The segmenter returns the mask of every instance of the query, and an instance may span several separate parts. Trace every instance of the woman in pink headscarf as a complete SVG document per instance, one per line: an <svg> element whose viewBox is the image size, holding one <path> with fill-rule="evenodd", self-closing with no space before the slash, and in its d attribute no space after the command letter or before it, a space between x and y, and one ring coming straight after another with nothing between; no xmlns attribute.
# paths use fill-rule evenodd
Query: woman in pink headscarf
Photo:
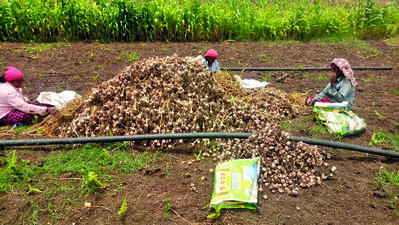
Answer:
<svg viewBox="0 0 399 225"><path fill-rule="evenodd" d="M211 49L207 51L207 52L204 56L203 62L208 68L212 73L216 73L219 72L220 68L217 60L218 56L218 53L213 49Z"/></svg>
<svg viewBox="0 0 399 225"><path fill-rule="evenodd" d="M27 98L23 96L22 91L22 87L24 83L24 76L19 70L14 67L8 67L8 69L3 76L0 77L0 126L20 124L25 125L33 125L33 118L35 114L46 114L44 113L54 114L57 112L55 107L50 107L40 106L33 104Z"/></svg>
<svg viewBox="0 0 399 225"><path fill-rule="evenodd" d="M336 58L328 64L332 71L332 73L330 77L330 81L327 85L325 89L319 94L315 96L310 96L306 101L306 105L312 105L316 102L325 102L340 103L345 101L348 102L348 109L350 110L353 104L355 96L355 87L357 83L354 77L354 73L349 63L346 59L340 58Z"/></svg>

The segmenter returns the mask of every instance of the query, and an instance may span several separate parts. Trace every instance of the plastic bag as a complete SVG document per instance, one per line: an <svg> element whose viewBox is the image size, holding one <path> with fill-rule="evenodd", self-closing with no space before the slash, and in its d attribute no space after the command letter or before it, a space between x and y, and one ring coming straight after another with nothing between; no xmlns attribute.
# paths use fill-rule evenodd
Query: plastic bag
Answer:
<svg viewBox="0 0 399 225"><path fill-rule="evenodd" d="M269 84L269 82L262 82L257 80L251 79L241 79L240 76L236 75L234 75L235 79L239 82L241 87L245 89L250 89L263 88Z"/></svg>
<svg viewBox="0 0 399 225"><path fill-rule="evenodd" d="M229 161L221 163L216 167L214 189L211 200L210 207L214 208L221 204L223 208L241 208L256 209L257 197L257 182L260 172L260 158L255 158L253 159L244 159Z"/></svg>
<svg viewBox="0 0 399 225"><path fill-rule="evenodd" d="M54 92L41 92L38 97L37 100L38 101L41 103L49 104L53 105L59 110L71 101L73 100L81 97L80 95L73 91L64 91L58 94Z"/></svg>
<svg viewBox="0 0 399 225"><path fill-rule="evenodd" d="M314 115L317 121L326 126L327 130L335 136L342 137L357 134L363 132L367 126L366 122L351 111L348 111L347 107L343 105L336 105L342 103L326 103L322 104L315 104L315 107L313 109Z"/></svg>

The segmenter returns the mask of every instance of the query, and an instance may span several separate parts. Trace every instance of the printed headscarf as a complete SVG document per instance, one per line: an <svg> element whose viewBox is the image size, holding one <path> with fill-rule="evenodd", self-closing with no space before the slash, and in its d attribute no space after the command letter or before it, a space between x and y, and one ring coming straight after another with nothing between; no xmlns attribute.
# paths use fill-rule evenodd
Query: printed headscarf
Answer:
<svg viewBox="0 0 399 225"><path fill-rule="evenodd" d="M4 79L9 82L16 80L22 80L24 77L23 73L19 71L19 70L14 67L8 67L8 69L5 73Z"/></svg>
<svg viewBox="0 0 399 225"><path fill-rule="evenodd" d="M352 71L351 66L347 60L343 58L336 58L328 64L331 69L331 65L334 64L342 71L346 79L350 80L353 86L356 86L357 84L356 80L355 79L353 69Z"/></svg>

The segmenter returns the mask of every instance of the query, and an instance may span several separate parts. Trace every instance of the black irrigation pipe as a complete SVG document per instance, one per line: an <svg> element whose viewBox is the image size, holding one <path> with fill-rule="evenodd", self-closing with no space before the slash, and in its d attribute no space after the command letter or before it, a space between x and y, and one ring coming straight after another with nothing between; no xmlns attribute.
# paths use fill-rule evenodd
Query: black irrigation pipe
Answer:
<svg viewBox="0 0 399 225"><path fill-rule="evenodd" d="M362 146L358 145L344 143L340 142L330 141L319 139L310 138L304 137L297 137L293 136L289 138L294 141L302 141L302 142L314 145L337 148L341 149L354 151L373 154L383 156L390 157L399 158L399 152L390 151L382 149L367 147Z"/></svg>
<svg viewBox="0 0 399 225"><path fill-rule="evenodd" d="M2 148L14 146L29 146L52 145L74 144L105 143L129 141L163 140L180 139L216 138L231 139L235 138L242 139L246 139L255 135L251 133L234 133L214 132L212 133L187 133L165 134L136 135L128 136L103 136L97 137L75 138L56 138L38 139L16 140L10 140L0 141L0 149ZM291 136L289 139L295 141L301 141L309 144L342 149L384 156L399 158L399 152L390 151L376 148L365 147L363 146L332 141L302 137Z"/></svg>
<svg viewBox="0 0 399 225"><path fill-rule="evenodd" d="M36 139L14 140L10 140L0 141L0 148L15 146L29 146L52 145L77 144L100 143L122 142L127 141L135 141L158 140L185 139L210 138L216 138L231 139L233 138L244 139L248 138L254 134L250 133L233 133L215 132L210 133L187 133L165 134L134 135L128 136L102 136L96 137L74 138L56 138Z"/></svg>
<svg viewBox="0 0 399 225"><path fill-rule="evenodd" d="M301 68L289 67L282 68L274 67L220 67L221 70L238 71L328 71L332 69L325 67L305 67ZM370 66L372 67L352 67L352 70L392 70L392 67L374 67Z"/></svg>

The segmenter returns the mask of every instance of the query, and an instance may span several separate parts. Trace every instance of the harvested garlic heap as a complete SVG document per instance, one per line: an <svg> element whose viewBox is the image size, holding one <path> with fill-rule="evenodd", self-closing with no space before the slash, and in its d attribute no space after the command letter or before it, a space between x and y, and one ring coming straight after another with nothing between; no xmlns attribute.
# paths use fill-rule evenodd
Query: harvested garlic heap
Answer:
<svg viewBox="0 0 399 225"><path fill-rule="evenodd" d="M78 112L74 116L72 121L63 123L53 132L59 136L84 136L154 134L201 132L254 132L256 137L245 140L222 140L219 146L223 151L214 149L204 155L212 156L216 160L225 160L256 156L260 156L262 160L262 182L273 191L297 193L298 189L320 184L321 179L325 179L331 174L327 172L325 160L327 156L316 148L302 143L289 142L286 136L282 135L279 128L275 125L270 125L279 120L294 117L298 112L299 108L290 103L288 96L282 91L272 88L266 88L250 92L242 91L233 91L238 86L232 86L227 82L220 82L221 78L211 74L206 67L188 59L174 56L149 58L133 64L130 68L92 90ZM139 143L144 145L159 148L171 148L177 143L185 140L153 140ZM197 140L193 145L202 142Z"/></svg>
<svg viewBox="0 0 399 225"><path fill-rule="evenodd" d="M276 89L258 91L259 95L255 97L250 94L245 98L231 96L225 91L223 86L214 77L207 68L187 59L176 57L159 57L146 59L132 65L129 70L123 72L106 82L93 89L85 101L79 113L75 114L72 122L61 124L54 133L60 136L79 136L124 135L174 133L231 131L244 132L255 131L265 126L269 122L291 116L295 114L287 99ZM157 141L148 142L152 147L172 147L174 142L165 140L161 142Z"/></svg>
<svg viewBox="0 0 399 225"><path fill-rule="evenodd" d="M214 160L221 161L233 159L256 157L261 157L262 169L260 181L274 193L276 192L297 195L300 188L311 188L309 187L320 185L322 181L332 177L334 172L335 168L329 169L326 160L330 158L329 154L313 146L299 142L290 141L287 133L281 132L279 126L269 124L262 129L257 131L255 136L245 140L229 140L221 144L216 148L210 148L208 152L204 153L207 156L211 156ZM264 189L261 186L260 190Z"/></svg>

